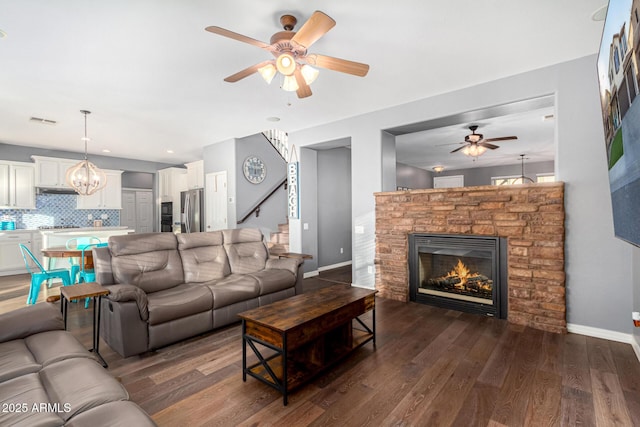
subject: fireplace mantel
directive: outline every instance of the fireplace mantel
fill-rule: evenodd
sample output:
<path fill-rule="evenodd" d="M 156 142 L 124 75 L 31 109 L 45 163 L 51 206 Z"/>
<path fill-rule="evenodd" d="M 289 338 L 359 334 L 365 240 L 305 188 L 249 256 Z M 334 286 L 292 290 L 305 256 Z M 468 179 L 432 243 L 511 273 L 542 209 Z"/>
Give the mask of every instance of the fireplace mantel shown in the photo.
<path fill-rule="evenodd" d="M 508 267 L 508 321 L 542 330 L 561 333 L 566 332 L 565 276 L 564 267 L 565 216 L 564 207 L 564 183 L 552 183 L 506 186 L 487 186 L 403 191 L 376 193 L 376 287 L 382 297 L 405 301 L 409 300 L 408 233 L 466 234 L 507 237 Z"/>

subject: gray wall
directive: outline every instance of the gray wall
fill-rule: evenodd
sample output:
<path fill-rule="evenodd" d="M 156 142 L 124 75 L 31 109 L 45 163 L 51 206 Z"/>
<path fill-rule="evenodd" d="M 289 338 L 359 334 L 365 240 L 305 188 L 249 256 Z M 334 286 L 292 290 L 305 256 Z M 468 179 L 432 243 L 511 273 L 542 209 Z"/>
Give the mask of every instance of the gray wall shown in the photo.
<path fill-rule="evenodd" d="M 236 174 L 236 207 L 239 220 L 258 202 L 268 194 L 277 184 L 286 178 L 286 163 L 279 154 L 262 134 L 257 134 L 236 140 L 236 159 L 237 163 Z M 287 223 L 287 193 L 283 185 L 262 205 L 259 218 L 254 214 L 238 227 L 260 227 L 268 240 L 270 232 L 278 232 L 278 224 Z M 257 155 L 266 164 L 266 176 L 263 182 L 259 184 L 252 184 L 244 177 L 242 165 L 246 157 Z"/>
<path fill-rule="evenodd" d="M 271 232 L 278 232 L 278 224 L 287 223 L 287 208 L 286 191 L 282 186 L 262 205 L 259 218 L 254 214 L 242 224 L 236 224 L 255 204 L 268 194 L 271 189 L 286 177 L 286 163 L 261 133 L 247 137 L 229 140 L 207 146 L 203 150 L 204 172 L 209 173 L 227 171 L 227 185 L 228 199 L 232 200 L 228 205 L 228 223 L 230 228 L 241 227 L 256 227 L 261 229 L 268 241 Z M 242 164 L 249 155 L 256 155 L 265 163 L 267 172 L 264 182 L 258 184 L 251 184 L 243 175 Z"/>
<path fill-rule="evenodd" d="M 399 187 L 413 189 L 424 189 L 433 188 L 433 176 L 432 172 L 426 170 L 401 163 L 396 163 L 396 187 Z"/>
<path fill-rule="evenodd" d="M 305 203 L 301 203 L 300 210 L 300 219 L 290 219 L 290 243 L 292 252 L 311 254 L 313 258 L 305 261 L 303 267 L 305 272 L 317 271 L 318 265 L 318 182 L 317 151 L 312 149 L 301 149 L 298 156 L 300 160 L 299 181 L 299 193 L 302 201 L 303 194 Z M 295 232 L 300 232 L 304 235 L 304 239 L 291 239 L 291 231 Z"/>
<path fill-rule="evenodd" d="M 566 183 L 566 234 L 567 320 L 569 324 L 631 334 L 632 328 L 629 319 L 633 301 L 632 246 L 614 238 L 596 68 L 596 55 L 586 57 L 421 100 L 304 130 L 290 133 L 290 142 L 300 148 L 340 138 L 351 137 L 352 159 L 352 182 L 353 270 L 354 284 L 372 288 L 375 283 L 375 204 L 373 193 L 382 189 L 382 146 L 380 130 L 532 98 L 554 95 L 556 100 L 556 177 Z M 302 223 L 309 219 L 303 215 L 300 221 L 291 222 L 292 248 L 303 246 Z M 308 197 L 301 187 L 302 212 L 307 213 Z"/>
<path fill-rule="evenodd" d="M 203 152 L 203 166 L 205 175 L 211 173 L 227 171 L 227 197 L 228 199 L 227 208 L 228 228 L 236 228 L 237 217 L 236 202 L 236 176 L 237 164 L 235 147 L 236 143 L 236 139 L 231 139 L 204 147 Z M 205 179 L 205 198 L 207 197 L 206 178 Z"/>
<path fill-rule="evenodd" d="M 317 151 L 317 156 L 318 238 L 318 267 L 324 267 L 350 261 L 352 257 L 351 224 L 351 150 L 347 148 L 336 148 L 334 149 Z M 340 254 L 340 248 L 344 250 Z"/>
<path fill-rule="evenodd" d="M 89 160 L 101 169 L 108 169 L 129 171 L 155 173 L 160 169 L 170 167 L 176 165 L 162 163 L 131 159 L 89 154 Z M 5 160 L 28 162 L 32 162 L 31 155 L 81 160 L 84 159 L 84 154 L 80 153 L 20 146 L 0 143 L 0 159 Z"/>
<path fill-rule="evenodd" d="M 131 172 L 125 171 L 122 175 L 122 188 L 129 188 L 153 189 L 154 179 L 154 174 L 150 173 L 140 172 Z"/>

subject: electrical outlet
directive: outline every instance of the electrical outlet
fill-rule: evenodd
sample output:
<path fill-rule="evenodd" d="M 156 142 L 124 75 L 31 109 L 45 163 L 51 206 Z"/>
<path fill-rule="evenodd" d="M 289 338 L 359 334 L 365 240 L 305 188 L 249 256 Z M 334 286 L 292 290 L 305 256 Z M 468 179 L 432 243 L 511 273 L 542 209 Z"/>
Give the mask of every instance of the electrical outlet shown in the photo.
<path fill-rule="evenodd" d="M 373 266 L 368 266 L 367 269 L 368 274 L 373 274 Z"/>
<path fill-rule="evenodd" d="M 90 212 L 87 216 L 88 220 L 92 220 L 93 218 L 93 216 Z"/>

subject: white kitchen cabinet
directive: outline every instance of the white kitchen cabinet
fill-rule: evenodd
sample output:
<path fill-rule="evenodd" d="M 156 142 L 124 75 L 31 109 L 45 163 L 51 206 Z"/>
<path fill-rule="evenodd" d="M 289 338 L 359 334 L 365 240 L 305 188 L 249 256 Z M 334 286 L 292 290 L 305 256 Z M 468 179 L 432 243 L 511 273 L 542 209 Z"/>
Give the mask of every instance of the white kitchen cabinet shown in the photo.
<path fill-rule="evenodd" d="M 185 165 L 187 168 L 187 185 L 188 189 L 204 188 L 204 164 L 203 160 L 187 163 Z"/>
<path fill-rule="evenodd" d="M 107 182 L 104 188 L 89 196 L 83 196 L 79 195 L 77 198 L 77 209 L 122 209 L 122 171 L 114 170 L 103 170 L 106 176 Z"/>
<path fill-rule="evenodd" d="M 49 188 L 60 188 L 71 189 L 66 182 L 66 173 L 69 168 L 77 164 L 80 160 L 35 156 L 31 156 L 34 161 L 36 169 L 36 187 Z"/>
<path fill-rule="evenodd" d="M 6 232 L 2 231 L 0 234 L 0 274 L 4 275 L 25 273 L 26 271 L 25 263 L 18 245 L 21 243 L 31 250 L 36 256 L 40 255 L 33 252 L 31 245 L 32 232 L 28 231 L 10 231 Z"/>
<path fill-rule="evenodd" d="M 187 169 L 177 168 L 172 167 L 164 169 L 158 171 L 159 181 L 159 193 L 161 202 L 179 202 L 180 192 L 187 190 Z"/>
<path fill-rule="evenodd" d="M 0 208 L 25 209 L 35 209 L 35 168 L 33 164 L 29 163 L 18 162 L 0 161 Z"/>

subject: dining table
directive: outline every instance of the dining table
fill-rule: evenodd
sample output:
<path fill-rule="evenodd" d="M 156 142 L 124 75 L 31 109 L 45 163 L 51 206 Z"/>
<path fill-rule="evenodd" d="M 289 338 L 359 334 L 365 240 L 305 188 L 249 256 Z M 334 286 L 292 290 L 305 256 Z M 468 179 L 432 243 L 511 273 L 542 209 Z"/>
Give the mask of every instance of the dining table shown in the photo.
<path fill-rule="evenodd" d="M 51 260 L 57 258 L 64 258 L 69 259 L 74 258 L 78 259 L 82 257 L 82 249 L 59 247 L 49 247 L 51 248 L 42 249 L 41 252 L 43 257 L 48 259 L 47 268 L 52 268 Z M 86 270 L 93 269 L 93 264 L 92 251 L 87 249 L 84 253 L 84 266 Z"/>

